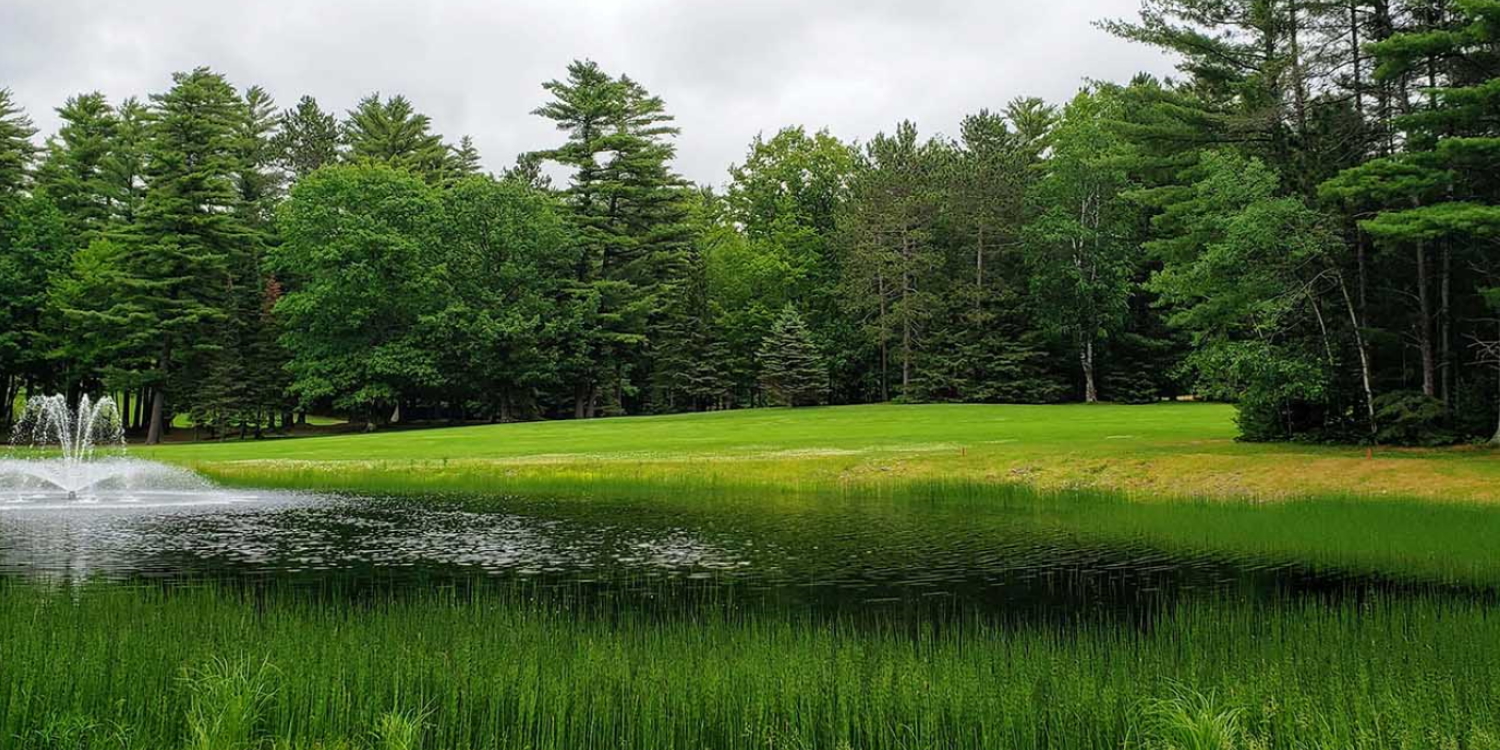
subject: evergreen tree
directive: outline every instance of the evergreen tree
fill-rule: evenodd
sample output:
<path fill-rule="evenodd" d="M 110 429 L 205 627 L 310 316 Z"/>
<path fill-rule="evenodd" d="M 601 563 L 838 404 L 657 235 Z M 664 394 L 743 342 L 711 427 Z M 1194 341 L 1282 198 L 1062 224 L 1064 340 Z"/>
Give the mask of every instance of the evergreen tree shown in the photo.
<path fill-rule="evenodd" d="M 111 216 L 110 191 L 107 186 L 106 167 L 115 138 L 118 119 L 102 93 L 95 92 L 69 98 L 57 111 L 63 123 L 56 136 L 48 140 L 46 154 L 36 174 L 37 186 L 46 191 L 55 204 L 65 215 L 76 244 L 86 244 L 91 235 L 103 230 Z"/>
<path fill-rule="evenodd" d="M 74 243 L 67 216 L 43 193 L 11 200 L 0 217 L 0 309 L 0 384 L 11 397 L 0 410 L 8 417 L 15 395 L 24 387 L 32 393 L 67 389 L 74 385 L 55 361 L 56 350 L 68 343 L 68 332 L 52 311 L 49 295 L 51 283 L 66 271 Z"/>
<path fill-rule="evenodd" d="M 263 232 L 269 231 L 274 219 L 274 211 L 284 194 L 284 177 L 277 165 L 279 156 L 276 145 L 280 137 L 281 118 L 276 109 L 274 100 L 260 86 L 253 86 L 245 91 L 235 133 L 235 148 L 238 165 L 236 172 L 236 187 L 239 194 L 239 206 L 246 224 Z"/>
<path fill-rule="evenodd" d="M 145 187 L 146 149 L 150 114 L 147 107 L 134 98 L 126 98 L 116 110 L 116 121 L 108 151 L 101 165 L 103 189 L 109 204 L 111 222 L 116 228 L 130 224 L 136 220 L 144 201 Z"/>
<path fill-rule="evenodd" d="M 29 169 L 36 150 L 31 138 L 35 133 L 31 121 L 15 103 L 9 89 L 0 88 L 0 428 L 8 429 L 13 416 L 11 407 L 24 382 L 20 358 L 26 344 L 19 332 L 19 319 L 26 314 L 24 295 L 30 282 L 26 275 L 29 270 L 27 260 L 16 248 L 18 209 L 26 199 L 25 191 L 29 184 Z"/>
<path fill-rule="evenodd" d="M 552 179 L 541 170 L 545 160 L 541 154 L 530 152 L 525 152 L 518 155 L 514 164 L 503 172 L 502 178 L 511 181 L 516 181 L 542 191 L 550 191 L 552 187 Z"/>
<path fill-rule="evenodd" d="M 348 159 L 357 162 L 376 162 L 411 171 L 432 183 L 437 183 L 446 176 L 450 163 L 450 150 L 443 144 L 441 135 L 430 132 L 431 122 L 427 116 L 416 112 L 409 100 L 399 95 L 382 100 L 377 92 L 366 97 L 349 114 L 343 125 L 343 136 L 348 148 Z"/>
<path fill-rule="evenodd" d="M 692 237 L 687 218 L 686 190 L 668 165 L 674 154 L 670 139 L 678 133 L 662 101 L 628 78 L 615 79 L 592 62 L 576 61 L 569 66 L 568 79 L 543 85 L 555 98 L 535 113 L 553 121 L 568 137 L 563 146 L 544 153 L 545 158 L 575 170 L 564 194 L 572 215 L 581 252 L 575 270 L 574 298 L 585 312 L 578 335 L 589 349 L 588 364 L 569 375 L 574 384 L 574 415 L 580 417 L 624 411 L 639 391 L 649 333 L 657 324 L 661 296 L 683 272 Z"/>
<path fill-rule="evenodd" d="M 1348 170 L 1323 185 L 1323 196 L 1359 213 L 1360 227 L 1383 250 L 1403 253 L 1410 259 L 1404 281 L 1416 302 L 1412 325 L 1421 362 L 1421 389 L 1424 395 L 1452 404 L 1456 368 L 1455 296 L 1478 300 L 1480 280 L 1463 269 L 1484 266 L 1485 251 L 1500 235 L 1500 184 L 1494 177 L 1500 154 L 1500 109 L 1493 91 L 1500 89 L 1500 55 L 1493 42 L 1500 29 L 1500 5 L 1486 0 L 1460 4 L 1464 22 L 1450 29 L 1403 32 L 1371 47 L 1381 64 L 1377 74 L 1382 80 L 1425 74 L 1429 83 L 1426 107 L 1393 120 L 1408 146 L 1405 152 L 1377 159 Z"/>
<path fill-rule="evenodd" d="M 934 232 L 945 186 L 942 179 L 952 152 L 944 143 L 919 141 L 914 123 L 902 122 L 894 135 L 879 134 L 869 143 L 853 177 L 850 198 L 840 215 L 838 231 L 844 254 L 841 267 L 848 310 L 868 321 L 867 328 L 879 349 L 880 400 L 889 400 L 890 350 L 894 344 L 900 367 L 900 396 L 915 398 L 925 325 L 937 309 L 937 279 L 943 264 Z"/>
<path fill-rule="evenodd" d="M 724 346 L 716 329 L 717 316 L 710 300 L 708 269 L 703 253 L 696 246 L 690 254 L 686 269 L 664 296 L 660 321 L 653 335 L 653 408 L 665 412 L 717 408 L 729 402 L 731 388 L 725 372 Z M 712 195 L 702 197 L 704 202 L 714 202 Z"/>
<path fill-rule="evenodd" d="M 470 136 L 464 135 L 457 146 L 450 146 L 450 161 L 448 169 L 450 179 L 456 180 L 468 176 L 479 175 L 482 171 L 481 157 Z"/>
<path fill-rule="evenodd" d="M 19 106 L 15 104 L 11 90 L 7 88 L 0 88 L 0 200 L 15 200 L 30 183 L 29 172 L 36 149 L 31 139 L 36 133 L 31 120 Z"/>
<path fill-rule="evenodd" d="M 235 181 L 240 169 L 237 130 L 242 120 L 243 102 L 224 77 L 205 68 L 174 75 L 174 85 L 168 92 L 154 96 L 147 154 L 147 195 L 136 223 L 120 232 L 119 241 L 124 247 L 117 260 L 123 268 L 113 315 L 130 321 L 127 329 L 119 332 L 122 344 L 153 352 L 153 366 L 142 377 L 152 392 L 147 442 L 160 442 L 172 408 L 192 406 L 195 386 L 203 381 L 220 345 L 215 339 L 220 325 L 231 313 L 228 296 L 238 263 L 256 239 L 243 220 Z"/>
<path fill-rule="evenodd" d="M 341 128 L 334 114 L 323 111 L 314 97 L 303 96 L 295 107 L 281 112 L 280 125 L 274 141 L 279 166 L 288 173 L 292 181 L 300 180 L 320 168 L 338 163 L 341 158 Z"/>
<path fill-rule="evenodd" d="M 835 401 L 861 401 L 873 390 L 864 383 L 866 373 L 874 369 L 862 327 L 848 318 L 840 288 L 843 272 L 841 248 L 834 242 L 837 217 L 847 199 L 857 156 L 852 148 L 825 131 L 809 134 L 804 128 L 784 128 L 769 138 L 755 137 L 743 163 L 731 167 L 721 231 L 706 257 L 715 286 L 714 299 L 723 313 L 725 346 L 732 352 L 741 402 L 752 404 L 757 387 L 755 357 L 777 314 L 789 301 L 799 306 L 833 373 Z"/>
<path fill-rule="evenodd" d="M 761 351 L 761 384 L 775 403 L 788 406 L 809 406 L 823 403 L 827 389 L 827 375 L 819 353 L 802 318 L 792 306 L 788 305 L 775 321 Z"/>

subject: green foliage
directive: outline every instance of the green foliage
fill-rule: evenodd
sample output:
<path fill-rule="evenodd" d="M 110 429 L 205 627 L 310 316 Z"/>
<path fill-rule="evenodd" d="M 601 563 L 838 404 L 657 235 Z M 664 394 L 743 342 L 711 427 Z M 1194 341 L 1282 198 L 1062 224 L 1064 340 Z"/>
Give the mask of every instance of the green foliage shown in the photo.
<path fill-rule="evenodd" d="M 339 409 L 348 409 L 380 422 L 400 404 L 403 398 L 440 383 L 439 352 L 427 346 L 421 335 L 421 321 L 443 309 L 445 290 L 440 279 L 444 206 L 437 191 L 409 172 L 378 164 L 323 168 L 297 184 L 280 214 L 281 245 L 272 249 L 268 258 L 274 271 L 295 284 L 275 306 L 284 323 L 283 341 L 291 353 L 292 391 L 305 401 L 328 399 Z"/>
<path fill-rule="evenodd" d="M 1166 750 L 1238 750 L 1246 746 L 1245 732 L 1242 727 L 1243 709 L 1222 707 L 1214 694 L 1202 694 L 1181 686 L 1175 686 L 1172 697 L 1147 700 L 1144 709 L 1147 731 L 1154 746 Z"/>
<path fill-rule="evenodd" d="M 281 113 L 279 126 L 272 144 L 278 156 L 278 164 L 296 180 L 301 180 L 321 168 L 338 163 L 341 158 L 341 129 L 337 118 L 331 113 L 324 111 L 312 96 L 303 96 L 295 107 Z"/>
<path fill-rule="evenodd" d="M 568 334 L 578 339 L 578 357 L 568 359 L 566 376 L 572 386 L 575 416 L 624 413 L 637 400 L 642 384 L 649 381 L 648 345 L 672 346 L 668 331 L 681 325 L 672 321 L 665 303 L 692 265 L 688 197 L 683 181 L 670 168 L 677 131 L 663 101 L 626 76 L 612 77 L 592 61 L 575 61 L 569 66 L 567 79 L 543 84 L 554 99 L 535 111 L 567 135 L 563 145 L 541 155 L 574 171 L 563 195 L 572 216 L 578 253 L 571 294 L 577 306 L 571 318 L 579 325 Z"/>
<path fill-rule="evenodd" d="M 792 406 L 808 406 L 823 403 L 827 389 L 827 373 L 817 349 L 804 322 L 794 307 L 788 305 L 775 320 L 765 341 L 759 357 L 761 367 L 760 382 L 774 404 Z"/>
<path fill-rule="evenodd" d="M 1137 261 L 1130 241 L 1131 205 L 1121 198 L 1129 177 L 1116 163 L 1126 145 L 1107 125 L 1119 103 L 1106 92 L 1083 92 L 1070 103 L 1049 136 L 1052 152 L 1034 196 L 1033 218 L 1026 228 L 1025 241 L 1031 290 L 1039 299 L 1037 308 L 1047 327 L 1070 338 L 1084 374 L 1084 400 L 1091 402 L 1098 400 L 1095 366 L 1095 347 L 1125 320 Z"/>
<path fill-rule="evenodd" d="M 394 710 L 379 716 L 374 733 L 376 750 L 417 750 L 428 713 L 408 710 Z"/>
<path fill-rule="evenodd" d="M 866 145 L 851 178 L 850 197 L 837 217 L 837 234 L 843 253 L 841 288 L 846 309 L 865 322 L 864 333 L 878 349 L 879 398 L 886 401 L 894 391 L 901 398 L 914 398 L 922 344 L 920 332 L 936 312 L 944 256 L 935 241 L 935 221 L 941 206 L 945 162 L 951 157 L 951 147 L 937 140 L 920 140 L 914 122 L 902 121 L 893 134 L 879 134 Z M 899 386 L 894 390 L 890 384 L 893 359 L 899 368 Z"/>
<path fill-rule="evenodd" d="M 23 188 L 29 186 L 29 169 L 36 150 L 31 138 L 36 132 L 31 120 L 15 102 L 11 90 L 7 88 L 0 88 L 0 202 L 14 200 Z"/>
<path fill-rule="evenodd" d="M 104 228 L 111 215 L 108 190 L 105 185 L 106 167 L 118 123 L 116 115 L 100 92 L 70 97 L 58 111 L 62 124 L 56 136 L 48 140 L 46 154 L 37 170 L 35 185 L 46 193 L 68 220 L 70 232 L 76 242 L 84 243 Z"/>
<path fill-rule="evenodd" d="M 1407 446 L 1434 446 L 1452 444 L 1456 439 L 1450 427 L 1448 410 L 1441 401 L 1417 391 L 1396 391 L 1383 394 L 1374 401 L 1380 426 L 1378 441 L 1383 444 Z"/>
<path fill-rule="evenodd" d="M 0 628 L 7 642 L 0 744 L 26 748 L 14 738 L 37 736 L 48 706 L 69 705 L 85 720 L 67 731 L 99 748 L 122 726 L 134 748 L 354 747 L 403 748 L 420 731 L 420 746 L 443 748 L 715 747 L 751 749 L 772 734 L 790 745 L 901 750 L 914 747 L 1222 748 L 1224 742 L 1321 747 L 1479 746 L 1486 742 L 1498 711 L 1486 694 L 1500 666 L 1488 647 L 1500 634 L 1482 603 L 1424 597 L 1374 597 L 1362 602 L 1293 601 L 1254 607 L 1210 600 L 1180 602 L 1155 615 L 1149 629 L 1111 618 L 1085 618 L 1061 638 L 1052 624 L 1001 623 L 958 615 L 950 628 L 915 627 L 896 612 L 871 613 L 863 619 L 736 611 L 715 605 L 650 614 L 607 601 L 581 608 L 557 606 L 542 587 L 480 587 L 463 596 L 431 590 L 362 603 L 276 588 L 256 594 L 222 587 L 148 587 L 95 584 L 71 591 L 11 584 L 0 599 Z M 71 651 L 68 671 L 49 666 L 60 633 Z M 1441 647 L 1411 648 L 1412 628 L 1418 628 Z M 250 652 L 255 658 L 214 662 L 215 652 Z M 190 684 L 179 681 L 183 664 L 195 667 Z"/>
<path fill-rule="evenodd" d="M 186 714 L 188 740 L 184 750 L 247 750 L 257 745 L 257 727 L 268 704 L 276 694 L 273 685 L 275 669 L 267 662 L 254 666 L 245 662 L 216 657 L 203 666 L 187 671 L 183 677 L 184 687 L 191 695 Z"/>
<path fill-rule="evenodd" d="M 575 256 L 561 212 L 550 197 L 522 183 L 470 176 L 453 183 L 441 196 L 443 206 L 440 244 L 435 249 L 437 306 L 421 320 L 424 338 L 421 345 L 438 361 L 445 395 L 457 404 L 475 404 L 484 415 L 506 420 L 537 415 L 542 395 L 560 384 L 557 341 L 570 333 L 560 309 Z"/>
<path fill-rule="evenodd" d="M 1136 20 L 1104 21 L 1105 29 L 1173 55 L 1181 76 L 1092 83 L 1062 108 L 1025 96 L 961 119 L 955 138 L 927 138 L 909 121 L 854 146 L 826 132 L 790 126 L 756 136 L 721 194 L 687 183 L 673 169 L 678 131 L 664 101 L 635 80 L 586 60 L 572 62 L 535 113 L 558 127 L 556 147 L 518 155 L 499 186 L 487 181 L 472 138 L 447 143 L 405 96 L 366 96 L 340 121 L 308 96 L 281 112 L 263 88 L 236 89 L 206 68 L 181 75 L 148 105 L 86 93 L 67 99 L 39 161 L 29 119 L 0 91 L 0 400 L 24 390 L 111 391 L 153 404 L 154 439 L 179 416 L 213 436 L 260 434 L 292 407 L 355 412 L 368 419 L 528 420 L 764 406 L 763 355 L 781 310 L 795 308 L 827 376 L 827 402 L 1112 400 L 1145 403 L 1183 390 L 1240 403 L 1246 438 L 1369 442 L 1381 428 L 1373 403 L 1380 394 L 1420 389 L 1442 403 L 1459 440 L 1486 436 L 1500 402 L 1486 343 L 1493 339 L 1484 292 L 1499 280 L 1500 212 L 1497 20 L 1493 0 L 1377 3 L 1353 9 L 1335 4 L 1149 0 Z M 299 202 L 294 188 L 337 166 L 403 171 L 425 182 L 423 218 L 372 213 L 388 195 L 316 188 Z M 279 236 L 278 213 L 295 214 L 299 238 Z M 334 319 L 338 303 L 364 318 L 355 326 Z"/>
<path fill-rule="evenodd" d="M 354 162 L 375 162 L 410 171 L 431 182 L 436 182 L 444 177 L 448 163 L 448 151 L 440 135 L 430 132 L 430 118 L 416 111 L 409 100 L 399 95 L 382 100 L 377 92 L 363 98 L 343 123 L 342 131 L 350 160 Z"/>

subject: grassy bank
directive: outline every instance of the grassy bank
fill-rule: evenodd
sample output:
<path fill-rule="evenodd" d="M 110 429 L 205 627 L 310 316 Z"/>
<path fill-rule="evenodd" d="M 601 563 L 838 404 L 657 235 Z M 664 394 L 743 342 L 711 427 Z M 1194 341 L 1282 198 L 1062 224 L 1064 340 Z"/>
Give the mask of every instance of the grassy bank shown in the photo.
<path fill-rule="evenodd" d="M 1159 748 L 1186 725 L 1216 720 L 1233 724 L 1228 747 L 1374 748 L 1379 747 L 1497 747 L 1500 707 L 1500 621 L 1480 605 L 1422 599 L 1395 599 L 1331 606 L 1310 601 L 1260 609 L 1203 601 L 1173 608 L 1147 629 L 1098 619 L 1068 631 L 963 620 L 945 625 L 804 623 L 794 615 L 766 619 L 698 608 L 676 617 L 550 608 L 520 592 L 452 595 L 435 592 L 351 604 L 302 595 L 99 587 L 63 591 L 12 585 L 0 597 L 0 641 L 7 655 L 0 680 L 0 748 L 115 748 L 262 747 L 403 747 L 381 741 L 383 725 L 418 726 L 418 748 L 896 748 Z"/>
<path fill-rule="evenodd" d="M 393 488 L 530 491 L 611 480 L 655 484 L 683 481 L 747 487 L 813 488 L 866 487 L 936 479 L 987 484 L 1020 482 L 1047 489 L 1102 489 L 1149 497 L 1281 498 L 1306 495 L 1391 496 L 1460 500 L 1500 501 L 1500 457 L 1488 449 L 1378 450 L 1369 455 L 1361 448 L 1236 443 L 1232 407 L 1214 404 L 1173 403 L 1141 406 L 1091 405 L 899 405 L 753 410 L 700 414 L 478 426 L 299 439 L 168 446 L 141 452 L 149 457 L 188 465 L 229 481 L 356 488 L 365 479 Z"/>

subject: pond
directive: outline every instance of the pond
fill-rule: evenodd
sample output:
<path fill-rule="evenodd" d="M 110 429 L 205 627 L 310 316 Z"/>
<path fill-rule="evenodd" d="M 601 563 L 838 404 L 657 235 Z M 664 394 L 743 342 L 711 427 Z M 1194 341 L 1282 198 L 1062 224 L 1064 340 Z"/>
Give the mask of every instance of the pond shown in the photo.
<path fill-rule="evenodd" d="M 1049 505 L 850 497 L 813 499 L 750 497 L 635 499 L 539 499 L 477 494 L 440 497 L 363 496 L 217 490 L 98 502 L 0 502 L 0 574 L 23 579 L 250 583 L 400 590 L 443 584 L 467 586 L 526 582 L 559 596 L 598 597 L 644 606 L 679 605 L 703 599 L 838 613 L 963 611 L 1018 618 L 1150 613 L 1188 596 L 1252 602 L 1311 596 L 1330 598 L 1409 593 L 1458 597 L 1488 597 L 1485 580 L 1456 580 L 1393 564 L 1361 567 L 1346 560 L 1299 556 L 1295 550 L 1244 548 L 1163 537 L 1137 514 L 1108 521 L 1131 506 L 1054 500 Z M 1193 513 L 1206 513 L 1225 529 L 1238 528 L 1231 508 L 1190 507 L 1177 510 L 1185 526 Z"/>
<path fill-rule="evenodd" d="M 599 484 L 593 493 L 338 494 L 225 488 L 135 465 L 107 475 L 32 476 L 0 498 L 0 749 L 76 747 L 192 748 L 203 718 L 253 697 L 256 716 L 214 747 L 385 748 L 371 739 L 395 722 L 423 736 L 423 748 L 848 748 L 894 750 L 943 747 L 1162 748 L 1179 741 L 1161 715 L 1225 721 L 1234 747 L 1492 747 L 1500 721 L 1500 621 L 1495 615 L 1500 513 L 1486 506 L 1330 498 L 1271 504 L 1190 502 L 940 484 L 882 492 L 782 492 Z"/>

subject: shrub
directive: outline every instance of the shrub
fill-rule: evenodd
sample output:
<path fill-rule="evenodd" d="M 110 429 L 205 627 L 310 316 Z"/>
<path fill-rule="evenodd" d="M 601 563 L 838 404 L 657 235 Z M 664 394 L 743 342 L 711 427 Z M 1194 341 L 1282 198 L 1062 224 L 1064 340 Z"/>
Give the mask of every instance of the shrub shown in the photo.
<path fill-rule="evenodd" d="M 1376 418 L 1379 428 L 1377 438 L 1382 444 L 1408 446 L 1434 446 L 1451 444 L 1457 440 L 1451 425 L 1447 408 L 1442 402 L 1421 392 L 1409 391 L 1396 391 L 1375 398 Z"/>

